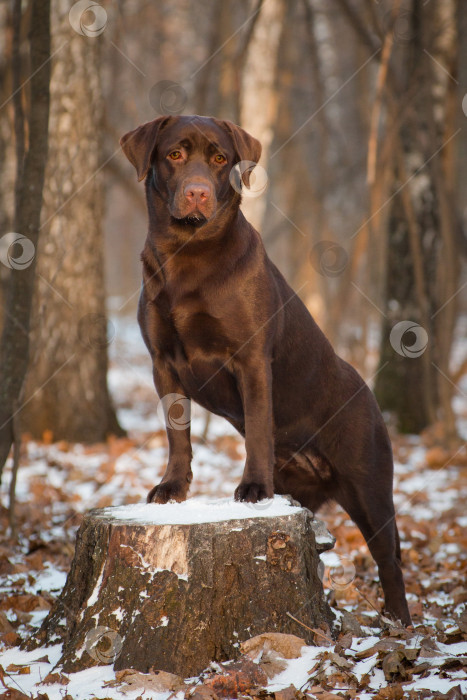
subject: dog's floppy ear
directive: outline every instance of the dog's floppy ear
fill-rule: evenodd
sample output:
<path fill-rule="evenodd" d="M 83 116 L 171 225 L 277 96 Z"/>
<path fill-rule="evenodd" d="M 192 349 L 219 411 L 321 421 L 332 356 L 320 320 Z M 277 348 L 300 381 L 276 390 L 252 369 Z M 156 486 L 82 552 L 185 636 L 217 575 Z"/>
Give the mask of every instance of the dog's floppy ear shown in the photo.
<path fill-rule="evenodd" d="M 260 142 L 240 127 L 227 120 L 214 120 L 230 133 L 233 141 L 234 147 L 238 157 L 238 161 L 250 161 L 257 164 L 260 158 L 262 149 Z M 242 179 L 245 185 L 250 188 L 250 175 L 254 166 L 242 169 Z"/>
<path fill-rule="evenodd" d="M 172 117 L 163 116 L 144 124 L 125 134 L 120 140 L 120 144 L 125 155 L 135 168 L 137 172 L 138 181 L 143 180 L 146 176 L 150 166 L 152 156 L 157 143 L 158 136 L 161 129 Z"/>

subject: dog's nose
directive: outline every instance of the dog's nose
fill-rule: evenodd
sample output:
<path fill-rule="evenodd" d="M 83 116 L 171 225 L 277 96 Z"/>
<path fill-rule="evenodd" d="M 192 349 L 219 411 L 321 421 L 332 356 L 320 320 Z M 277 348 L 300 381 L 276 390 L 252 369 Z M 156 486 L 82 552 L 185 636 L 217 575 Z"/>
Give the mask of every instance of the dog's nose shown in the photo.
<path fill-rule="evenodd" d="M 211 195 L 211 189 L 208 184 L 198 183 L 188 183 L 184 189 L 184 194 L 186 198 L 190 203 L 195 204 L 203 204 L 207 202 Z"/>

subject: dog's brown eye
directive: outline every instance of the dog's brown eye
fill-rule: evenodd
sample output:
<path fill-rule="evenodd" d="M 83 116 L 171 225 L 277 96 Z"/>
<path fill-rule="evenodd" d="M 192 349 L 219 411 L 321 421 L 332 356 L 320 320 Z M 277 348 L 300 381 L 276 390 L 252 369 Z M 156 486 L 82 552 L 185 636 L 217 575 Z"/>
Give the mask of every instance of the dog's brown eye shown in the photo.
<path fill-rule="evenodd" d="M 170 158 L 173 160 L 178 160 L 182 158 L 182 155 L 180 151 L 179 150 L 175 150 L 169 154 L 169 158 Z"/>
<path fill-rule="evenodd" d="M 214 158 L 215 162 L 221 164 L 226 162 L 226 159 L 224 155 L 220 154 L 216 154 Z"/>

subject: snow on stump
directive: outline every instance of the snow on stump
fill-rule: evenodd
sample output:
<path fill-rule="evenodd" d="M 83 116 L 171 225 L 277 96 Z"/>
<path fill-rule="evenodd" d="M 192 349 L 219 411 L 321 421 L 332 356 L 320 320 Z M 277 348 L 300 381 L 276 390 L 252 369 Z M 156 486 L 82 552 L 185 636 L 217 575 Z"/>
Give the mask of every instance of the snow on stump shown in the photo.
<path fill-rule="evenodd" d="M 333 547 L 334 540 L 322 523 L 288 497 L 276 496 L 273 500 L 250 504 L 221 500 L 210 502 L 192 499 L 183 503 L 132 505 L 93 510 L 86 515 L 78 533 L 74 560 L 64 588 L 35 639 L 34 645 L 63 642 L 63 651 L 59 664 L 65 672 L 79 671 L 92 666 L 113 663 L 115 670 L 131 668 L 145 673 L 151 669 L 171 672 L 185 677 L 197 674 L 212 661 L 222 661 L 238 657 L 241 642 L 265 632 L 297 633 L 311 643 L 312 633 L 292 619 L 289 614 L 311 629 L 324 622 L 331 624 L 333 616 L 325 601 L 322 584 L 318 573 L 319 553 Z"/>

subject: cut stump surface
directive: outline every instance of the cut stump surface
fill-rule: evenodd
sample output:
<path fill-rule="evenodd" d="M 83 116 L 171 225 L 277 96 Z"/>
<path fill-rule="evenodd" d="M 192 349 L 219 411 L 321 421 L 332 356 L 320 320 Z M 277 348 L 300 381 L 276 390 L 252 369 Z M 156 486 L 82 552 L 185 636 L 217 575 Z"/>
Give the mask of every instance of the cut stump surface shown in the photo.
<path fill-rule="evenodd" d="M 331 624 L 333 616 L 326 602 L 318 573 L 319 553 L 333 547 L 334 539 L 321 522 L 314 519 L 312 514 L 286 497 L 275 496 L 274 500 L 253 505 L 223 500 L 208 503 L 193 498 L 181 504 L 124 506 L 93 510 L 86 515 L 78 533 L 74 560 L 64 588 L 35 639 L 35 645 L 63 642 L 63 652 L 59 664 L 65 672 L 79 671 L 94 665 L 113 663 L 115 669 L 162 670 L 186 677 L 197 674 L 212 661 L 223 661 L 238 657 L 240 642 L 265 632 L 295 633 L 311 642 L 310 633 L 286 614 L 290 613 L 310 629 L 324 622 Z"/>

